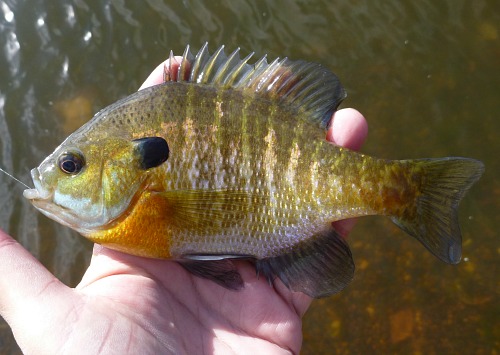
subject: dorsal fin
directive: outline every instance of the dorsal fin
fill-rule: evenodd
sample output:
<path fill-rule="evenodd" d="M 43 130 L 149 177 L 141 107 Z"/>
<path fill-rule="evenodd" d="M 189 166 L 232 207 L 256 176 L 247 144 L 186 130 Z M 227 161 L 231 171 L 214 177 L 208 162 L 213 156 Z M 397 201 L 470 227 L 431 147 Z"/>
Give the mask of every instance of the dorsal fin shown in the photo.
<path fill-rule="evenodd" d="M 164 81 L 189 82 L 223 88 L 229 88 L 259 95 L 292 107 L 305 114 L 308 120 L 317 124 L 323 128 L 327 128 L 331 115 L 346 96 L 345 91 L 336 75 L 320 64 L 301 61 L 292 61 L 287 58 L 277 59 L 268 64 L 266 55 L 252 65 L 247 63 L 255 53 L 251 53 L 243 59 L 240 59 L 239 48 L 227 56 L 222 45 L 212 56 L 208 51 L 208 44 L 206 43 L 194 57 L 188 45 L 185 50 L 176 72 L 173 76 L 172 64 L 175 60 L 171 52 L 170 59 L 170 67 L 165 69 Z"/>

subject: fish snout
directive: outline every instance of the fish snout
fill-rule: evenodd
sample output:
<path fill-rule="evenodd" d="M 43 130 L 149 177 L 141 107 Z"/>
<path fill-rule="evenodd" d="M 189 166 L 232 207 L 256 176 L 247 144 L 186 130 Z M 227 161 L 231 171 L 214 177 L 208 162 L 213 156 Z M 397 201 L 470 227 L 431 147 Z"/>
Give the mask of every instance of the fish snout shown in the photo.
<path fill-rule="evenodd" d="M 34 189 L 27 189 L 23 191 L 23 196 L 29 200 L 45 200 L 49 198 L 52 194 L 49 190 L 45 189 L 42 184 L 38 168 L 31 169 L 31 175 L 34 186 Z"/>

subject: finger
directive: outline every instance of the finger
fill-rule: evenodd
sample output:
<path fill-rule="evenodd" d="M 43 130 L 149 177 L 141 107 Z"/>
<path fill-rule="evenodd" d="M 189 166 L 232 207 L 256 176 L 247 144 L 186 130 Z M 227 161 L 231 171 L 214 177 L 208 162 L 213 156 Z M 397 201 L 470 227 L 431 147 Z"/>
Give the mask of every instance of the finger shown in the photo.
<path fill-rule="evenodd" d="M 176 72 L 179 66 L 179 64 L 182 59 L 183 58 L 179 56 L 175 56 L 174 59 L 175 59 L 171 64 L 169 59 L 157 66 L 141 86 L 139 90 L 155 85 L 160 84 L 164 82 L 164 78 L 165 72 L 171 70 L 174 72 Z"/>
<path fill-rule="evenodd" d="M 153 270 L 162 268 L 158 266 L 158 262 L 164 260 L 144 258 L 113 250 L 98 244 L 94 244 L 93 252 L 90 264 L 82 278 L 81 282 L 76 286 L 76 290 L 82 290 L 102 279 L 114 275 L 141 275 L 148 278 L 152 276 L 144 270 L 154 269 Z"/>
<path fill-rule="evenodd" d="M 165 63 L 161 63 L 163 64 L 158 65 L 141 86 L 139 90 L 162 83 L 163 81 L 164 67 Z"/>
<path fill-rule="evenodd" d="M 355 150 L 359 150 L 366 139 L 368 131 L 368 125 L 363 115 L 355 109 L 347 108 L 335 112 L 330 123 L 330 127 L 327 133 L 327 140 L 332 142 L 340 146 Z"/>
<path fill-rule="evenodd" d="M 40 301 L 40 296 L 67 288 L 53 275 L 34 257 L 16 241 L 0 229 L 0 313 L 11 325 L 18 314 L 24 312 L 36 303 Z"/>

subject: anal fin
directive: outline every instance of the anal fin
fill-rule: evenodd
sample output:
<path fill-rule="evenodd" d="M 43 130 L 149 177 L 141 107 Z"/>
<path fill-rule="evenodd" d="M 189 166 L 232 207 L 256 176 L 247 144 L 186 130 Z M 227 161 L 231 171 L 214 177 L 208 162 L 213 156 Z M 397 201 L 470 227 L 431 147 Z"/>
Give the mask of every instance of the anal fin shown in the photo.
<path fill-rule="evenodd" d="M 314 298 L 319 298 L 328 296 L 339 292 L 346 287 L 353 277 L 355 267 L 350 249 L 345 241 L 333 228 L 330 227 L 301 242 L 295 246 L 287 253 L 273 257 L 262 259 L 256 261 L 256 269 L 258 274 L 263 274 L 270 282 L 277 276 L 291 291 L 302 292 Z"/>

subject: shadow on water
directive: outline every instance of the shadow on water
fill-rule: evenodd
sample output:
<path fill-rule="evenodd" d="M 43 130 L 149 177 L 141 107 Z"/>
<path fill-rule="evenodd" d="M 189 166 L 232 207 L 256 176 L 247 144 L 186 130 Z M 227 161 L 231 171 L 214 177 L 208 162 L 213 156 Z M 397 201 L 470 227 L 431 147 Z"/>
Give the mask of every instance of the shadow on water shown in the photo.
<path fill-rule="evenodd" d="M 100 108 L 136 90 L 152 69 L 166 57 L 171 48 L 179 54 L 188 42 L 196 49 L 207 40 L 214 46 L 222 44 L 275 57 L 284 56 L 322 62 L 339 74 L 350 95 L 345 104 L 357 108 L 369 119 L 370 135 L 364 151 L 373 155 L 390 158 L 433 157 L 450 155 L 475 157 L 486 162 L 486 174 L 463 200 L 460 212 L 465 260 L 455 267 L 442 264 L 386 220 L 379 218 L 362 219 L 349 238 L 357 266 L 356 280 L 341 294 L 314 302 L 304 321 L 304 353 L 437 353 L 495 354 L 499 351 L 498 266 L 498 202 L 500 198 L 498 145 L 498 90 L 500 82 L 500 10 L 496 1 L 387 1 L 382 4 L 368 1 L 319 1 L 308 3 L 297 1 L 168 1 L 148 0 L 143 2 L 49 1 L 28 2 L 11 0 L 0 2 L 0 166 L 26 182 L 30 181 L 29 173 L 56 145 Z M 64 282 L 73 286 L 78 282 L 89 260 L 91 245 L 71 231 L 41 216 L 22 197 L 22 187 L 6 177 L 0 177 L 0 226 L 14 236 Z M 19 351 L 6 324 L 0 321 L 0 353 L 14 353 Z"/>

